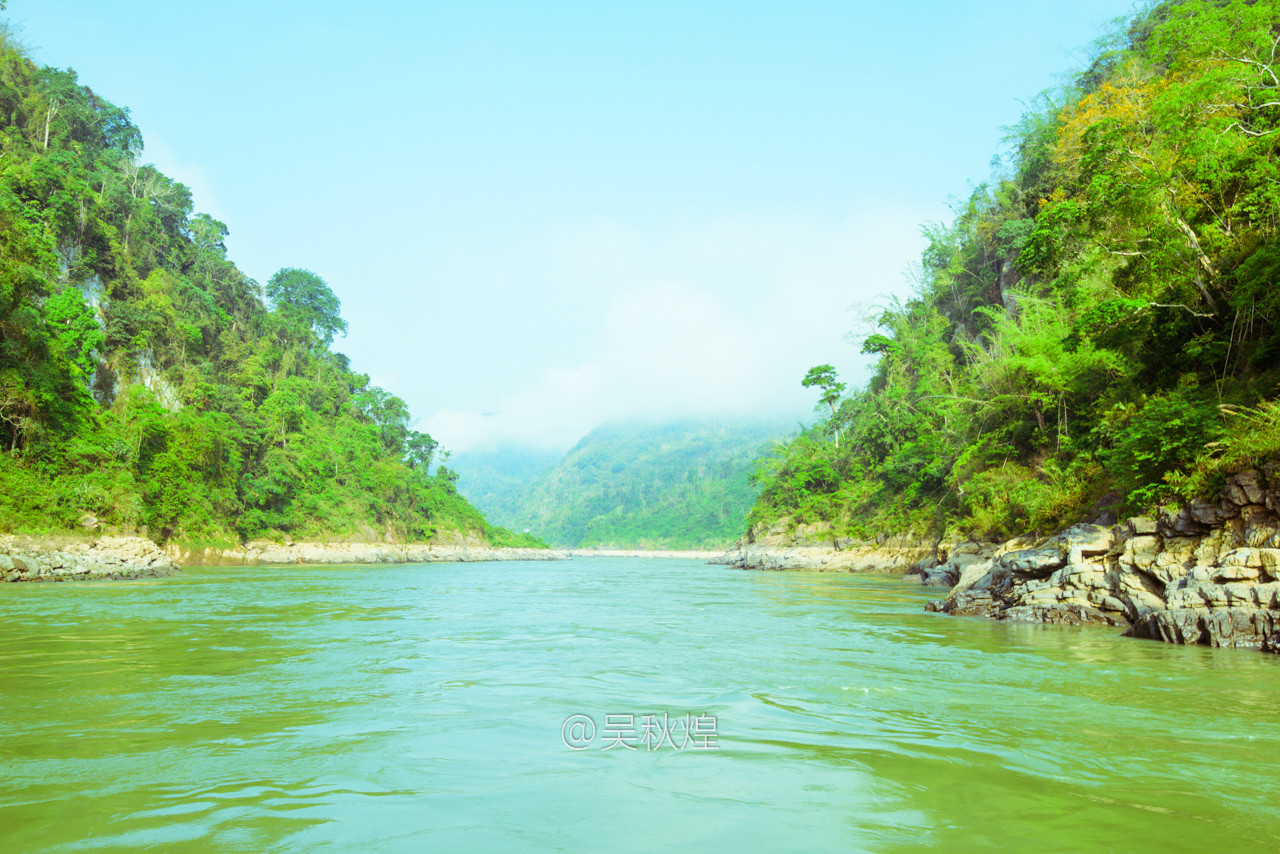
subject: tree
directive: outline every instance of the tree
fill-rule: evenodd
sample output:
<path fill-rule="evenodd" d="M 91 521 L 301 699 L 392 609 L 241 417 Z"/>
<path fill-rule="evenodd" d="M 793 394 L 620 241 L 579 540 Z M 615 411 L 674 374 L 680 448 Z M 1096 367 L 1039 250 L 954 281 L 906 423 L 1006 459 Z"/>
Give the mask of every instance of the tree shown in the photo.
<path fill-rule="evenodd" d="M 804 388 L 818 387 L 822 389 L 819 406 L 824 405 L 830 407 L 833 426 L 837 415 L 837 405 L 843 392 L 846 388 L 846 384 L 838 381 L 835 369 L 829 364 L 811 367 L 802 382 Z M 839 448 L 839 431 L 835 428 L 835 445 Z"/>
<path fill-rule="evenodd" d="M 309 331 L 321 345 L 328 347 L 337 333 L 347 334 L 348 325 L 340 316 L 340 302 L 321 277 L 308 270 L 296 268 L 283 268 L 271 277 L 266 286 L 266 293 L 276 309 L 284 319 Z"/>
<path fill-rule="evenodd" d="M 426 473 L 428 472 L 432 459 L 438 447 L 438 442 L 428 434 L 410 430 L 405 445 L 405 459 L 410 468 Z"/>
<path fill-rule="evenodd" d="M 404 452 L 406 439 L 410 432 L 408 428 L 410 414 L 407 406 L 403 400 L 376 386 L 369 386 L 352 395 L 352 401 L 358 410 L 377 427 L 380 440 L 386 451 L 399 454 Z"/>

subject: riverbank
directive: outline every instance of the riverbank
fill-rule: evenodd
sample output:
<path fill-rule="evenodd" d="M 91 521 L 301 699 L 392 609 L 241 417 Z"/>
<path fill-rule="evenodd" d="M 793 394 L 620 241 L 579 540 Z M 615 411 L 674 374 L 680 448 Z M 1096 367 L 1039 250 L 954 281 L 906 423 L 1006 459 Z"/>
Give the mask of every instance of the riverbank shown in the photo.
<path fill-rule="evenodd" d="M 567 553 L 545 549 L 492 547 L 481 543 L 453 542 L 426 544 L 321 543 L 278 543 L 254 541 L 242 546 L 226 548 L 193 548 L 171 543 L 162 548 L 147 538 L 108 536 L 92 539 L 0 535 L 0 582 L 37 582 L 121 579 L 170 576 L 180 571 L 181 566 L 241 566 L 303 564 L 362 564 L 566 560 Z"/>
<path fill-rule="evenodd" d="M 252 541 L 244 546 L 195 549 L 172 545 L 166 547 L 166 553 L 180 565 L 227 566 L 281 565 L 290 564 L 362 564 L 564 560 L 568 557 L 564 552 L 546 549 L 526 548 L 500 548 L 481 543 L 452 542 L 420 544 L 356 543 L 278 543 L 263 541 Z"/>
<path fill-rule="evenodd" d="M 1021 537 L 1001 543 L 926 541 L 911 537 L 887 537 L 876 543 L 822 539 L 823 530 L 810 525 L 788 532 L 780 525 L 740 544 L 726 556 L 728 565 L 747 570 L 902 571 L 906 580 L 951 589 L 946 598 L 930 603 L 929 610 L 960 616 L 977 616 L 1015 622 L 1109 625 L 1125 629 L 1125 635 L 1182 644 L 1254 648 L 1280 653 L 1280 464 L 1230 476 L 1217 502 L 1192 502 L 1155 518 L 1131 518 L 1117 525 L 1079 524 L 1049 537 Z"/>
<path fill-rule="evenodd" d="M 944 574 L 954 585 L 946 599 L 931 603 L 931 609 L 955 615 L 977 615 L 1002 620 L 1053 623 L 1095 623 L 1124 627 L 1127 635 L 1184 644 L 1254 648 L 1280 653 L 1280 466 L 1245 472 L 1229 477 L 1218 503 L 1193 502 L 1155 518 L 1131 518 L 1116 526 L 1077 525 L 1043 541 L 1017 540 L 1001 545 L 988 555 L 976 555 L 962 564 L 949 559 L 926 574 Z"/>
<path fill-rule="evenodd" d="M 722 550 L 655 550 L 633 549 L 570 549 L 565 553 L 573 558 L 614 557 L 639 558 L 682 559 L 703 560 L 709 563 L 720 563 L 722 558 L 726 557 L 726 552 Z"/>
<path fill-rule="evenodd" d="M 92 541 L 67 538 L 41 538 L 26 536 L 4 535 L 0 538 L 0 580 L 7 582 L 49 582 L 171 576 L 179 571 L 177 563 L 151 540 L 140 537 L 103 537 Z"/>
<path fill-rule="evenodd" d="M 873 571 L 905 572 L 933 558 L 938 544 L 911 535 L 886 537 L 878 541 L 864 541 L 831 536 L 828 529 L 815 525 L 802 525 L 792 529 L 783 521 L 767 529 L 754 530 L 752 534 L 714 561 L 738 569 L 768 571 L 796 570 L 822 572 L 850 572 Z"/>

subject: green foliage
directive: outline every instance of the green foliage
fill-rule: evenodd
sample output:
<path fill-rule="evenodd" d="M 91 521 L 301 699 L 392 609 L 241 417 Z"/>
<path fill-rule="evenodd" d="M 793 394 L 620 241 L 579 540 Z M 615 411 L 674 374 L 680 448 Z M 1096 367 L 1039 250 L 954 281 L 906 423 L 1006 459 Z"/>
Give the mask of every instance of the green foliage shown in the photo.
<path fill-rule="evenodd" d="M 778 448 L 775 455 L 760 460 L 752 474 L 752 482 L 763 485 L 763 491 L 755 508 L 789 506 L 794 521 L 801 523 L 829 518 L 834 514 L 836 495 L 843 481 L 836 467 L 843 467 L 845 462 L 839 456 L 834 445 L 808 431 Z M 754 512 L 749 520 L 754 523 L 760 520 Z"/>
<path fill-rule="evenodd" d="M 42 532 L 72 529 L 87 512 L 111 530 L 139 530 L 156 538 L 225 543 L 259 537 L 425 540 L 451 532 L 473 534 L 499 544 L 537 544 L 490 525 L 457 491 L 448 469 L 430 474 L 436 441 L 411 429 L 405 402 L 372 385 L 328 345 L 347 328 L 336 296 L 317 274 L 298 268 L 282 269 L 268 280 L 265 295 L 226 258 L 226 224 L 192 211 L 190 190 L 136 159 L 142 141 L 128 114 L 81 85 L 74 72 L 34 66 L 8 38 L 0 38 L 0 110 L 9 122 L 0 139 L 0 531 Z"/>
<path fill-rule="evenodd" d="M 1182 0 L 1157 4 L 1100 42 L 1100 52 L 1076 86 L 1042 99 L 1012 131 L 1008 169 L 957 209 L 953 224 L 927 227 L 920 288 L 911 300 L 888 308 L 862 350 L 880 358 L 868 387 L 828 401 L 829 421 L 782 447 L 760 467 L 761 496 L 750 516 L 754 524 L 823 520 L 854 534 L 914 525 L 998 536 L 1045 529 L 1090 516 L 1103 495 L 1119 491 L 1124 509 L 1136 510 L 1213 489 L 1223 475 L 1280 454 L 1274 429 L 1275 389 L 1280 376 L 1280 252 L 1280 112 L 1275 96 L 1280 78 L 1280 4 L 1273 0 Z M 811 372 L 804 385 L 822 385 L 823 375 Z"/>
<path fill-rule="evenodd" d="M 1108 446 L 1101 455 L 1117 484 L 1128 496 L 1129 504 L 1135 508 L 1153 504 L 1176 495 L 1166 482 L 1170 475 L 1190 470 L 1206 453 L 1207 447 L 1221 435 L 1222 427 L 1215 398 L 1198 388 L 1194 376 L 1187 376 L 1185 382 L 1168 392 L 1144 396 L 1136 403 L 1117 404 L 1104 414 L 1098 429 L 1109 439 Z"/>
<path fill-rule="evenodd" d="M 322 279 L 311 271 L 294 268 L 285 268 L 273 275 L 266 285 L 266 294 L 288 327 L 313 335 L 321 345 L 328 346 L 338 332 L 345 334 L 348 326 L 340 316 L 340 302 Z"/>

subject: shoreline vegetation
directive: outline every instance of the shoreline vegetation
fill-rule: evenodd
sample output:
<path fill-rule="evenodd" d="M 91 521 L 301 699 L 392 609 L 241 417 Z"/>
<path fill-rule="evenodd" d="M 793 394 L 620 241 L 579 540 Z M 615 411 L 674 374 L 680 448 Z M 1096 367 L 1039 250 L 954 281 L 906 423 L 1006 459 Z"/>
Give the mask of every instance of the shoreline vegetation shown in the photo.
<path fill-rule="evenodd" d="M 126 108 L 116 106 L 78 80 L 76 72 L 34 64 L 8 24 L 0 20 L 0 342 L 0 531 L 31 535 L 71 535 L 80 530 L 148 537 L 159 543 L 238 543 L 342 540 L 442 544 L 458 537 L 494 547 L 542 547 L 536 538 L 495 527 L 456 490 L 457 477 L 433 437 L 413 429 L 408 405 L 358 372 L 333 343 L 347 332 L 339 299 L 319 275 L 301 267 L 284 267 L 262 284 L 247 277 L 227 255 L 227 225 L 194 209 L 190 189 L 140 160 L 144 143 Z"/>
<path fill-rule="evenodd" d="M 961 588 L 938 609 L 1008 619 L 1126 623 L 1135 634 L 1186 643 L 1277 647 L 1280 612 L 1272 569 L 1280 541 L 1280 509 L 1273 498 L 1280 450 L 1280 293 L 1280 5 L 1276 0 L 1170 0 L 1150 3 L 1099 39 L 1087 68 L 1058 90 L 1042 94 L 1009 132 L 1007 153 L 995 161 L 992 177 L 955 208 L 954 222 L 929 225 L 913 294 L 880 307 L 857 340 L 876 363 L 866 387 L 849 391 L 830 364 L 814 366 L 801 382 L 816 392 L 823 421 L 777 449 L 756 471 L 762 487 L 738 561 L 763 566 L 786 560 L 818 568 L 857 564 L 860 540 L 884 544 L 883 532 L 913 532 L 899 538 L 913 548 L 936 550 L 916 567 Z M 807 534 L 816 531 L 832 546 L 825 553 Z"/>

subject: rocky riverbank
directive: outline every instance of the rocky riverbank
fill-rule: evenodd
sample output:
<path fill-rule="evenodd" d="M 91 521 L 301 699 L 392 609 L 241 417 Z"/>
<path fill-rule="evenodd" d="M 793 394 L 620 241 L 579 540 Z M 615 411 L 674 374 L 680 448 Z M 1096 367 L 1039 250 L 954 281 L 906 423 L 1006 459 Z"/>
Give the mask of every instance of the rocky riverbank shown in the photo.
<path fill-rule="evenodd" d="M 177 563 L 150 540 L 140 537 L 104 537 L 91 541 L 5 535 L 0 537 L 0 580 L 7 582 L 52 582 L 86 580 L 122 579 L 167 576 L 178 572 Z"/>
<path fill-rule="evenodd" d="M 425 544 L 345 543 L 295 543 L 251 542 L 244 546 L 225 548 L 190 548 L 171 543 L 162 548 L 147 538 L 106 536 L 91 540 L 57 537 L 42 538 L 8 535 L 0 536 L 0 582 L 94 580 L 168 576 L 179 572 L 182 565 L 244 566 L 294 564 L 356 564 L 558 560 L 568 559 L 566 552 L 528 548 L 495 548 L 482 543 L 461 540 Z"/>
<path fill-rule="evenodd" d="M 932 609 L 959 615 L 975 614 L 1003 620 L 1061 623 L 1097 623 L 1125 627 L 1130 636 L 1178 643 L 1257 648 L 1280 653 L 1280 465 L 1246 471 L 1229 478 L 1218 503 L 1192 502 L 1157 519 L 1133 518 L 1115 526 L 1078 525 L 1042 542 L 1015 541 L 946 558 L 937 568 L 921 569 L 926 579 L 940 575 L 955 585 L 946 599 L 931 604 Z"/>
<path fill-rule="evenodd" d="M 739 569 L 772 571 L 801 570 L 824 572 L 893 571 L 904 572 L 932 559 L 936 552 L 936 544 L 913 536 L 888 536 L 875 542 L 831 537 L 825 528 L 814 525 L 802 525 L 792 529 L 782 521 L 767 529 L 753 530 L 750 536 L 737 544 L 729 552 L 711 561 Z"/>
<path fill-rule="evenodd" d="M 1013 621 L 1076 624 L 1094 623 L 1124 628 L 1127 635 L 1176 643 L 1255 648 L 1280 653 L 1280 466 L 1276 464 L 1230 476 L 1217 503 L 1193 502 L 1157 518 L 1133 518 L 1116 525 L 1079 524 L 1051 537 L 1014 539 L 1003 543 L 929 543 L 906 537 L 887 537 L 875 543 L 819 539 L 823 531 L 816 528 L 759 532 L 730 552 L 724 563 L 743 569 L 841 571 L 903 571 L 907 581 L 952 589 L 946 599 L 930 603 L 930 610 Z"/>
<path fill-rule="evenodd" d="M 499 548 L 480 543 L 451 542 L 426 544 L 354 543 L 282 543 L 252 541 L 246 545 L 229 548 L 190 549 L 175 545 L 165 547 L 169 556 L 181 565 L 237 566 L 299 564 L 359 564 L 563 560 L 568 558 L 564 552 L 531 548 Z"/>

